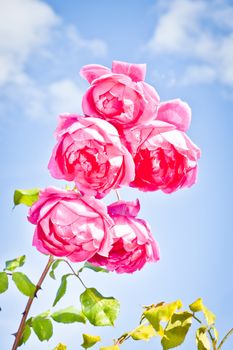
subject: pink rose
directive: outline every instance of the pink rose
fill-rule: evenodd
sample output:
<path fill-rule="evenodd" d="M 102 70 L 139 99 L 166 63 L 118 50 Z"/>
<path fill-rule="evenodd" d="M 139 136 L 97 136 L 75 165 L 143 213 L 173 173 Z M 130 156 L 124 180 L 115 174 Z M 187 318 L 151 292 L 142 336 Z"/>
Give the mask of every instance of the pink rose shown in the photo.
<path fill-rule="evenodd" d="M 176 129 L 176 126 L 156 119 L 148 125 L 142 126 L 137 126 L 124 133 L 125 137 L 125 141 L 134 159 L 135 165 L 135 179 L 129 186 L 135 187 L 142 191 L 152 191 L 161 190 L 166 193 L 170 193 L 175 191 L 180 188 L 189 187 L 193 185 L 196 181 L 197 171 L 197 161 L 200 156 L 200 150 L 188 137 L 184 132 Z"/>
<path fill-rule="evenodd" d="M 98 65 L 87 65 L 82 68 L 80 72 L 81 76 L 85 78 L 91 85 L 83 97 L 82 107 L 85 115 L 98 117 L 106 120 L 118 127 L 132 126 L 140 123 L 142 124 L 152 120 L 155 116 L 159 102 L 159 96 L 153 87 L 144 82 L 146 68 L 146 64 L 131 64 L 117 61 L 113 61 L 112 70 L 106 67 Z"/>
<path fill-rule="evenodd" d="M 54 149 L 48 166 L 52 176 L 59 179 L 64 179 L 70 181 L 74 180 L 78 189 L 83 193 L 101 198 L 107 194 L 112 189 L 116 189 L 123 185 L 127 185 L 134 179 L 134 165 L 132 157 L 126 148 L 121 144 L 118 133 L 115 127 L 106 121 L 97 118 L 74 115 L 60 117 L 60 121 L 56 133 L 58 141 Z"/>
<path fill-rule="evenodd" d="M 187 131 L 190 125 L 191 119 L 191 110 L 188 104 L 185 102 L 179 99 L 175 99 L 173 100 L 167 101 L 160 103 L 157 112 L 156 120 L 159 120 L 175 125 L 178 130 L 183 131 Z"/>
<path fill-rule="evenodd" d="M 111 271 L 115 271 L 118 273 L 131 273 L 142 268 L 146 262 L 153 262 L 159 260 L 159 251 L 157 243 L 153 237 L 147 222 L 136 217 L 140 209 L 140 205 L 138 200 L 134 202 L 128 202 L 121 200 L 108 206 L 108 212 L 115 224 L 112 229 L 113 242 L 113 246 L 109 253 L 108 257 L 103 257 L 98 253 L 89 260 L 94 265 L 104 266 Z"/>
<path fill-rule="evenodd" d="M 51 187 L 41 190 L 39 200 L 30 208 L 28 219 L 30 222 L 36 225 L 33 241 L 33 245 L 41 252 L 46 254 L 50 254 L 61 257 L 67 257 L 70 261 L 79 262 L 89 259 L 98 252 L 99 255 L 107 256 L 111 246 L 112 240 L 108 233 L 114 223 L 107 213 L 107 209 L 103 203 L 93 197 L 83 196 L 73 191 L 67 191 Z"/>

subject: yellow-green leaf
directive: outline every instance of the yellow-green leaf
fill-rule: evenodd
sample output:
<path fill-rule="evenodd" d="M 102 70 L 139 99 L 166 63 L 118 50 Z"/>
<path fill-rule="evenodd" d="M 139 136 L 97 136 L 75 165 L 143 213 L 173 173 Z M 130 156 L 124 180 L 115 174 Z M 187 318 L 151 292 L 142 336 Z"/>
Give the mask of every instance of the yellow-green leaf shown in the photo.
<path fill-rule="evenodd" d="M 130 336 L 135 340 L 143 340 L 147 341 L 151 338 L 156 335 L 155 331 L 152 325 L 150 324 L 146 325 L 141 325 L 139 326 L 131 332 L 130 331 Z"/>
<path fill-rule="evenodd" d="M 86 321 L 86 319 L 82 312 L 78 310 L 73 306 L 72 306 L 65 308 L 66 309 L 59 310 L 53 313 L 51 316 L 54 321 L 61 323 L 71 323 L 78 322 L 85 323 Z"/>
<path fill-rule="evenodd" d="M 29 338 L 31 334 L 31 330 L 29 325 L 27 324 L 25 324 L 22 334 L 22 335 L 18 344 L 18 346 L 22 346 L 21 345 L 26 343 Z"/>
<path fill-rule="evenodd" d="M 60 343 L 52 350 L 67 350 L 67 348 L 65 344 Z"/>
<path fill-rule="evenodd" d="M 5 266 L 4 270 L 11 271 L 15 270 L 15 269 L 24 265 L 26 258 L 26 256 L 24 255 L 22 256 L 20 256 L 16 258 L 5 262 Z"/>
<path fill-rule="evenodd" d="M 178 346 L 182 344 L 185 338 L 192 323 L 192 314 L 188 312 L 184 311 L 185 312 L 181 312 L 175 313 L 173 314 L 164 331 L 164 335 L 161 341 L 162 347 L 163 345 L 163 350 L 165 350 L 173 348 Z"/>
<path fill-rule="evenodd" d="M 39 196 L 40 189 L 38 188 L 34 188 L 32 189 L 27 190 L 19 189 L 15 190 L 14 195 L 14 204 L 15 206 L 21 204 L 23 204 L 30 207 L 32 204 L 38 200 Z"/>
<path fill-rule="evenodd" d="M 211 325 L 215 323 L 215 321 L 216 317 L 214 313 L 207 308 L 203 303 L 203 300 L 200 298 L 199 297 L 196 301 L 189 305 L 190 310 L 194 312 L 198 312 L 202 311 L 204 315 L 208 325 Z"/>
<path fill-rule="evenodd" d="M 162 321 L 169 321 L 176 310 L 180 309 L 182 306 L 181 300 L 177 300 L 177 301 L 165 304 L 158 306 L 153 306 L 150 308 L 144 311 L 143 315 L 144 315 L 146 319 L 150 322 L 156 331 L 160 336 L 163 336 L 164 332 L 162 325 L 159 323 Z"/>
<path fill-rule="evenodd" d="M 52 337 L 53 333 L 53 328 L 51 320 L 49 319 L 38 316 L 32 319 L 32 327 L 35 333 L 41 342 L 42 341 L 47 340 L 47 341 Z"/>
<path fill-rule="evenodd" d="M 18 272 L 13 272 L 12 275 L 12 279 L 14 282 L 19 291 L 25 295 L 31 297 L 33 297 L 36 289 L 36 287 L 24 273 Z"/>
<path fill-rule="evenodd" d="M 101 339 L 100 336 L 96 336 L 88 334 L 82 334 L 83 338 L 83 343 L 80 345 L 85 349 L 87 349 L 93 346 L 98 342 L 102 340 Z"/>
<path fill-rule="evenodd" d="M 8 288 L 8 277 L 6 272 L 0 272 L 0 294 L 5 292 Z"/>
<path fill-rule="evenodd" d="M 207 332 L 207 327 L 201 326 L 196 332 L 196 339 L 197 349 L 200 350 L 209 350 L 211 349 L 210 344 L 209 337 L 208 339 Z"/>
<path fill-rule="evenodd" d="M 56 259 L 52 265 L 51 267 L 51 271 L 49 273 L 50 277 L 55 280 L 56 279 L 55 277 L 55 273 L 54 273 L 56 268 L 57 268 L 59 264 L 64 260 L 60 259 Z"/>
<path fill-rule="evenodd" d="M 96 326 L 110 326 L 114 325 L 114 321 L 115 321 L 119 313 L 120 307 L 119 301 L 112 297 L 105 297 L 98 292 L 95 288 L 87 288 L 84 293 L 80 294 L 80 301 L 82 306 L 82 310 L 85 316 L 86 316 L 90 323 Z"/>
<path fill-rule="evenodd" d="M 112 346 L 102 347 L 101 346 L 100 350 L 120 350 L 119 346 L 115 345 Z"/>
<path fill-rule="evenodd" d="M 67 274 L 62 276 L 60 285 L 57 291 L 55 299 L 53 303 L 53 307 L 57 304 L 60 299 L 65 295 L 67 287 L 67 278 L 71 275 L 73 274 Z"/>

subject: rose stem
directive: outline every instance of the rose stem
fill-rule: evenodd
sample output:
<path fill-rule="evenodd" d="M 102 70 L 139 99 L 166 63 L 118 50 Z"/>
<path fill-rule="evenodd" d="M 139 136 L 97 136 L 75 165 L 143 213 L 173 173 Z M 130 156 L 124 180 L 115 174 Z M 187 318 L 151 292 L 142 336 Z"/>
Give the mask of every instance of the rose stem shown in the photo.
<path fill-rule="evenodd" d="M 36 286 L 35 292 L 33 296 L 29 298 L 24 311 L 22 314 L 23 315 L 17 332 L 15 336 L 15 340 L 13 345 L 12 350 L 16 350 L 18 348 L 18 344 L 21 338 L 25 325 L 26 320 L 30 309 L 34 299 L 37 295 L 38 290 L 42 289 L 41 288 L 41 286 L 54 260 L 53 256 L 50 256 L 48 261 L 44 269 L 38 282 Z"/>

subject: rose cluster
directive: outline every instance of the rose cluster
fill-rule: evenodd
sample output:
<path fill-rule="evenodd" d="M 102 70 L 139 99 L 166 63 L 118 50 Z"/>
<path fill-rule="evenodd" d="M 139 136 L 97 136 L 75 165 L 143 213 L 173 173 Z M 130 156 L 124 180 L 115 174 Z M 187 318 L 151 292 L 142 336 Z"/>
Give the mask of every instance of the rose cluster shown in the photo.
<path fill-rule="evenodd" d="M 189 187 L 195 183 L 197 174 L 197 161 L 200 156 L 200 150 L 185 133 L 189 127 L 191 119 L 191 110 L 187 104 L 179 99 L 161 102 L 155 89 L 145 82 L 146 65 L 113 61 L 112 69 L 99 65 L 89 65 L 82 67 L 80 74 L 91 84 L 82 98 L 83 115 L 61 115 L 55 134 L 57 141 L 48 165 L 51 175 L 55 178 L 75 182 L 74 190 L 62 190 L 55 188 L 47 188 L 41 191 L 39 200 L 31 207 L 29 214 L 29 221 L 36 225 L 33 243 L 42 253 L 65 257 L 75 262 L 88 261 L 95 265 L 105 266 L 111 271 L 130 273 L 142 268 L 145 263 L 159 260 L 159 249 L 147 223 L 137 217 L 140 207 L 139 200 L 128 202 L 121 200 L 107 206 L 100 200 L 112 190 L 125 186 L 134 187 L 142 191 L 152 191 L 161 190 L 167 194 L 185 187 Z"/>

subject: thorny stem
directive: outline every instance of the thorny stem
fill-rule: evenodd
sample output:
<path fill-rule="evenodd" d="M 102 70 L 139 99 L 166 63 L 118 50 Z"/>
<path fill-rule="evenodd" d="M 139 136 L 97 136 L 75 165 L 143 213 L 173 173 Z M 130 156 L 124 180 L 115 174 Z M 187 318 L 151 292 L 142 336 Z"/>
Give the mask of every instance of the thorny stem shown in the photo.
<path fill-rule="evenodd" d="M 67 260 L 63 259 L 60 259 L 63 261 L 68 265 L 71 270 L 74 276 L 75 275 L 77 277 L 85 289 L 87 289 L 87 287 L 84 283 L 79 275 L 78 271 L 77 274 L 71 265 Z"/>
<path fill-rule="evenodd" d="M 219 350 L 223 347 L 222 346 L 228 338 L 233 332 L 233 328 L 232 327 L 224 337 L 220 343 L 217 349 L 218 350 Z"/>
<path fill-rule="evenodd" d="M 36 296 L 37 298 L 37 293 L 41 288 L 41 286 L 54 260 L 53 256 L 50 256 L 48 261 L 35 288 L 35 292 L 33 296 L 29 298 L 24 311 L 22 314 L 22 318 L 17 332 L 15 336 L 15 340 L 13 345 L 12 350 L 16 350 L 18 347 L 19 342 L 21 338 L 25 325 L 27 317 L 34 299 Z"/>

